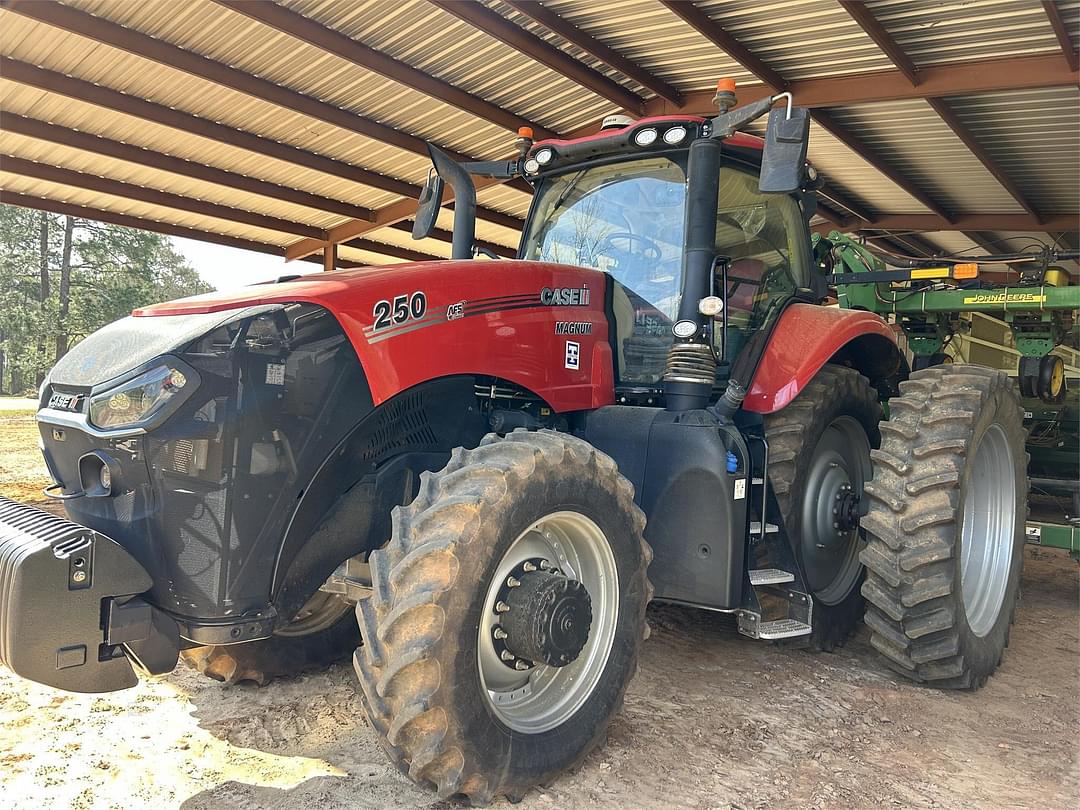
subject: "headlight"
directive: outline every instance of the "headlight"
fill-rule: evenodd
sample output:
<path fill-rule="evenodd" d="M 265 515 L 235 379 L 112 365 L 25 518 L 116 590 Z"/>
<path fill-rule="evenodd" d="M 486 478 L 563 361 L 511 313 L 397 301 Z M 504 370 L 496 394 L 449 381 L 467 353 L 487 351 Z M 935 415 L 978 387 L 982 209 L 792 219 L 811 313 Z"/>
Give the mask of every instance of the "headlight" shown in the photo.
<path fill-rule="evenodd" d="M 549 148 L 542 148 L 535 153 L 534 157 L 539 165 L 546 165 L 551 161 L 554 155 L 553 150 Z"/>
<path fill-rule="evenodd" d="M 189 384 L 186 374 L 174 365 L 163 363 L 110 390 L 90 397 L 90 422 L 98 428 L 107 429 L 133 426 L 151 419 L 174 401 Z"/>
<path fill-rule="evenodd" d="M 657 130 L 653 128 L 647 128 L 638 131 L 634 136 L 634 141 L 638 146 L 643 147 L 651 145 L 657 139 Z"/>
<path fill-rule="evenodd" d="M 540 167 L 539 164 L 535 158 L 528 158 L 524 164 L 524 169 L 527 174 L 534 174 L 538 172 Z"/>
<path fill-rule="evenodd" d="M 674 126 L 666 131 L 663 136 L 663 139 L 667 144 L 674 145 L 680 142 L 685 138 L 687 131 L 685 127 L 681 126 Z"/>

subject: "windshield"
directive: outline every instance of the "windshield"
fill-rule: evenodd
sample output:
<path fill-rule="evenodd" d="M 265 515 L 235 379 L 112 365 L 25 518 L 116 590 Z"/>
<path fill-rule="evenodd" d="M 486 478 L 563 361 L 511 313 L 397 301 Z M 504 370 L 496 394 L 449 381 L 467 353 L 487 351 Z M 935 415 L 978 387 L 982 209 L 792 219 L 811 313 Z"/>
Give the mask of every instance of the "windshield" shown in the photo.
<path fill-rule="evenodd" d="M 660 156 L 592 167 L 561 175 L 546 183 L 539 194 L 525 246 L 524 258 L 589 267 L 611 274 L 622 286 L 671 319 L 677 312 L 682 251 L 685 192 L 685 171 L 670 159 Z"/>

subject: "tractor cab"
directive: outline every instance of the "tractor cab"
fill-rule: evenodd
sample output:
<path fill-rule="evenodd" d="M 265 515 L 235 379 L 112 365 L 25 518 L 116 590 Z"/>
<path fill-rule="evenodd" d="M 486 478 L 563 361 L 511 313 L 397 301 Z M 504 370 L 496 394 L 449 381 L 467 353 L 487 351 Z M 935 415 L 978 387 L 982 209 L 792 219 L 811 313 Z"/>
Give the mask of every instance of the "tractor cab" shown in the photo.
<path fill-rule="evenodd" d="M 534 144 L 523 163 L 525 175 L 537 188 L 520 247 L 520 259 L 588 266 L 611 276 L 611 298 L 616 333 L 614 341 L 619 393 L 633 400 L 659 395 L 681 303 L 688 199 L 692 192 L 688 184 L 689 144 L 708 135 L 710 124 L 704 118 L 658 117 L 618 122 L 595 135 L 571 141 L 549 140 Z M 722 142 L 718 203 L 710 212 L 719 262 L 713 267 L 704 296 L 719 300 L 718 320 L 706 321 L 704 337 L 716 354 L 721 380 L 748 338 L 765 323 L 774 304 L 810 286 L 809 240 L 799 196 L 759 190 L 763 140 L 740 132 Z"/>
<path fill-rule="evenodd" d="M 441 200 L 443 177 L 451 183 L 457 200 L 454 232 L 455 258 L 470 257 L 476 194 L 469 174 L 508 178 L 520 175 L 536 188 L 519 249 L 519 259 L 592 268 L 608 275 L 616 388 L 621 402 L 651 404 L 663 401 L 671 411 L 706 407 L 718 382 L 732 384 L 731 371 L 753 335 L 766 330 L 792 298 L 821 299 L 811 292 L 813 266 L 807 222 L 813 211 L 813 173 L 805 163 L 808 128 L 806 110 L 791 108 L 789 94 L 765 98 L 735 110 L 734 83 L 720 82 L 716 97 L 718 117 L 660 116 L 635 121 L 625 116 L 610 116 L 597 134 L 569 140 L 551 139 L 533 143 L 527 130 L 520 133 L 517 161 L 460 165 L 432 147 L 435 170 L 423 191 L 413 236 L 420 238 L 429 233 Z M 767 113 L 770 117 L 764 140 L 736 130 Z M 758 360 L 749 353 L 732 397 L 739 399 Z M 772 111 L 772 105 L 786 95 L 788 105 Z"/>

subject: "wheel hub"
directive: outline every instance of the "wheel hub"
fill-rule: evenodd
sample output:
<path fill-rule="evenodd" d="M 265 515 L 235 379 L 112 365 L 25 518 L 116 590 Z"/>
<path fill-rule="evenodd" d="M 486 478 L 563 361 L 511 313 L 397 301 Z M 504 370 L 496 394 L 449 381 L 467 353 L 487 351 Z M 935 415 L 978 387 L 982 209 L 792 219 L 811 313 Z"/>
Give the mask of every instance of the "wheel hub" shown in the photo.
<path fill-rule="evenodd" d="M 845 534 L 856 528 L 859 522 L 860 506 L 860 499 L 858 494 L 854 492 L 851 483 L 844 483 L 834 497 L 833 516 L 833 526 L 840 533 Z"/>
<path fill-rule="evenodd" d="M 592 602 L 586 586 L 579 581 L 570 579 L 554 569 L 546 569 L 546 561 L 530 563 L 523 564 L 520 576 L 510 575 L 497 608 L 505 608 L 500 617 L 500 624 L 494 631 L 496 644 L 501 641 L 506 652 L 500 651 L 500 657 L 506 666 L 520 670 L 540 662 L 553 667 L 564 667 L 576 660 L 587 643 L 592 622 Z"/>

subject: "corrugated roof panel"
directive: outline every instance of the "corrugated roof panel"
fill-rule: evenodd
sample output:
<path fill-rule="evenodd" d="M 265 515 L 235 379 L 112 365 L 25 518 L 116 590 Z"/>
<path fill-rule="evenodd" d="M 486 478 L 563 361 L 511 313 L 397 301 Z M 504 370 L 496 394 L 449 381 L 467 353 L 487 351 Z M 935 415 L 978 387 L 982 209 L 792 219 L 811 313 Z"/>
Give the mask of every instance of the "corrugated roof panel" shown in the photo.
<path fill-rule="evenodd" d="M 101 108 L 79 100 L 55 95 L 33 88 L 0 79 L 0 107 L 6 111 L 174 156 L 328 197 L 372 207 L 383 207 L 401 198 L 397 195 L 371 188 L 340 177 L 272 158 L 213 140 L 184 133 L 166 126 Z"/>
<path fill-rule="evenodd" d="M 46 198 L 100 210 L 143 218 L 160 222 L 262 242 L 283 247 L 297 240 L 296 236 L 262 228 L 244 225 L 114 196 L 11 174 L 0 169 L 0 187 L 9 192 Z"/>
<path fill-rule="evenodd" d="M 326 229 L 348 220 L 342 215 L 322 212 L 287 202 L 282 202 L 229 187 L 180 176 L 67 147 L 33 139 L 0 130 L 0 166 L 7 155 L 155 190 L 159 190 L 190 199 L 209 202 L 233 209 L 276 217 L 289 222 Z"/>
<path fill-rule="evenodd" d="M 917 66 L 1051 52 L 1059 49 L 1055 35 L 1041 3 L 1028 0 L 868 0 L 867 6 Z"/>
<path fill-rule="evenodd" d="M 600 118 L 614 105 L 564 76 L 536 62 L 507 45 L 423 0 L 364 0 L 352 3 L 340 3 L 333 0 L 290 0 L 289 7 L 372 47 L 556 131 L 569 132 Z"/>
<path fill-rule="evenodd" d="M 1022 208 L 924 100 L 903 101 L 858 105 L 829 109 L 833 118 L 860 138 L 885 164 L 897 170 L 916 187 L 924 191 L 948 210 L 962 210 L 970 205 L 970 200 L 978 200 L 979 211 L 989 213 L 1024 213 Z"/>
<path fill-rule="evenodd" d="M 951 106 L 987 151 L 998 161 L 1009 176 L 1040 210 L 1049 213 L 1080 212 L 1080 90 L 1073 88 L 1056 88 L 951 98 Z M 982 202 L 971 195 L 966 201 L 969 208 Z"/>

